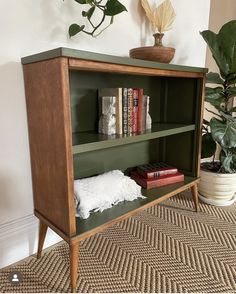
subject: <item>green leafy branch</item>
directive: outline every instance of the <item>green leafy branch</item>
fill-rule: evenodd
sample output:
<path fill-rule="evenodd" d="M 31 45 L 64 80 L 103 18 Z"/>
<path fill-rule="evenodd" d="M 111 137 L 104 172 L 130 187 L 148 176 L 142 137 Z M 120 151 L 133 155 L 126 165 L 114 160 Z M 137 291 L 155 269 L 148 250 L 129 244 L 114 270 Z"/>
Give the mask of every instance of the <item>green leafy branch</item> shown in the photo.
<path fill-rule="evenodd" d="M 86 18 L 88 20 L 90 27 L 86 28 L 84 24 L 78 24 L 74 23 L 70 25 L 69 30 L 69 35 L 70 37 L 74 36 L 79 33 L 82 32 L 89 35 L 93 37 L 97 37 L 99 35 L 112 24 L 114 20 L 114 16 L 123 12 L 123 11 L 127 11 L 126 7 L 117 0 L 106 0 L 106 1 L 105 5 L 103 0 L 73 0 L 78 3 L 82 5 L 89 6 L 87 10 L 83 10 L 82 13 L 82 17 Z M 100 12 L 101 16 L 98 22 L 95 23 L 93 17 L 96 12 Z M 110 21 L 108 25 L 103 28 L 102 27 L 102 26 L 105 21 L 107 17 L 110 17 Z"/>

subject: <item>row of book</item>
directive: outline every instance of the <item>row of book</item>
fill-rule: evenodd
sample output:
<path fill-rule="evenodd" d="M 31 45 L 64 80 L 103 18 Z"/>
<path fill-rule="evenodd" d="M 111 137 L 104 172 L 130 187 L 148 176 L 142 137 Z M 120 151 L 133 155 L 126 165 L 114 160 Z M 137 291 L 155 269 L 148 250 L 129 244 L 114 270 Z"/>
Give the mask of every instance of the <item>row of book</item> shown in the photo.
<path fill-rule="evenodd" d="M 116 134 L 122 134 L 129 135 L 134 134 L 141 133 L 151 128 L 151 118 L 149 114 L 149 96 L 143 94 L 143 88 L 103 88 L 99 90 L 99 114 L 100 118 L 103 114 L 103 123 L 106 127 L 102 128 L 103 132 L 109 132 L 109 125 L 110 129 L 114 124 L 114 122 L 109 115 L 109 110 L 111 115 L 115 115 L 115 123 Z M 112 106 L 115 98 L 115 114 L 113 113 Z"/>
<path fill-rule="evenodd" d="M 146 189 L 150 189 L 159 187 L 175 183 L 184 181 L 184 176 L 180 171 L 179 173 L 178 169 L 165 163 L 161 162 L 157 163 L 151 163 L 143 165 L 138 166 L 135 170 L 131 172 L 131 178 L 136 181 L 136 183 Z"/>

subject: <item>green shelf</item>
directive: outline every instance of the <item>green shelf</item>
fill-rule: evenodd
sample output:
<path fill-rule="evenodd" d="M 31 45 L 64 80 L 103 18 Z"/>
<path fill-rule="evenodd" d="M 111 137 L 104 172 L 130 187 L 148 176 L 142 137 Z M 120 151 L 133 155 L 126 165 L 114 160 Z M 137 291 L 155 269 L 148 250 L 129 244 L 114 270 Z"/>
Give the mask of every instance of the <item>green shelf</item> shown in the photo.
<path fill-rule="evenodd" d="M 196 130 L 194 124 L 189 125 L 181 124 L 154 123 L 151 130 L 145 132 L 141 134 L 128 136 L 129 135 L 113 135 L 109 136 L 107 135 L 99 134 L 93 131 L 74 133 L 72 134 L 73 150 L 73 154 L 78 154 L 86 152 L 92 151 L 114 147 L 122 145 L 136 143 L 144 141 L 168 136 Z"/>
<path fill-rule="evenodd" d="M 125 201 L 116 205 L 111 208 L 104 210 L 102 213 L 98 212 L 91 213 L 90 217 L 87 219 L 82 219 L 76 216 L 76 230 L 77 228 L 76 236 L 81 235 L 99 227 L 101 227 L 101 231 L 103 229 L 102 226 L 116 219 L 119 221 L 119 218 L 123 218 L 126 214 L 130 214 L 130 212 L 135 213 L 140 210 L 145 209 L 145 207 L 152 203 L 152 205 L 159 203 L 168 195 L 170 197 L 177 193 L 175 192 L 179 189 L 179 192 L 185 190 L 192 183 L 196 182 L 197 178 L 193 177 L 185 176 L 184 182 L 182 182 L 165 186 L 148 190 L 142 188 L 142 194 L 148 198 L 142 199 L 137 199 L 133 201 Z"/>

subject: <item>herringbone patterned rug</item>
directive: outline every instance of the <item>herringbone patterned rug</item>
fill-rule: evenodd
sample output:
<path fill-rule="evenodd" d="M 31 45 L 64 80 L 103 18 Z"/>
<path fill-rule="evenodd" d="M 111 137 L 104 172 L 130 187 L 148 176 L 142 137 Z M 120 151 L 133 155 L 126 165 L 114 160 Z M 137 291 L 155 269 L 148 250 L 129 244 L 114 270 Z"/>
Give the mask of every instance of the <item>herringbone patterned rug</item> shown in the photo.
<path fill-rule="evenodd" d="M 236 293 L 236 205 L 222 209 L 200 203 L 200 213 L 193 212 L 193 204 L 186 194 L 181 194 L 166 201 L 162 204 L 151 208 L 110 228 L 106 231 L 98 234 L 82 242 L 79 264 L 78 292 L 176 292 L 180 293 L 195 292 L 225 292 Z M 70 292 L 68 248 L 64 242 L 60 245 L 46 252 L 40 260 L 32 257 L 12 268 L 0 271 L 0 292 Z M 23 274 L 23 282 L 17 286 L 12 286 L 8 281 L 8 274 L 13 269 L 19 271 Z"/>

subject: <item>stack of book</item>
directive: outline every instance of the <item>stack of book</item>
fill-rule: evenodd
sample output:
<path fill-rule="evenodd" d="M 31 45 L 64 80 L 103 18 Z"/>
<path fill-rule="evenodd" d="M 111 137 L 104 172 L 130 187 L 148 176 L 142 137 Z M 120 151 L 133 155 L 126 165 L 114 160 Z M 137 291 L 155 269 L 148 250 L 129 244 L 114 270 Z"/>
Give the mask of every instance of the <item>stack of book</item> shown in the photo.
<path fill-rule="evenodd" d="M 151 163 L 144 165 L 137 166 L 135 170 L 131 172 L 131 178 L 136 181 L 136 183 L 146 189 L 150 189 L 159 187 L 175 183 L 184 181 L 184 175 L 178 171 L 178 169 L 161 162 L 162 163 Z"/>
<path fill-rule="evenodd" d="M 143 88 L 101 88 L 98 93 L 99 99 L 99 118 L 103 113 L 102 107 L 103 103 L 103 99 L 107 99 L 108 97 L 112 97 L 116 99 L 116 134 L 125 135 L 129 135 L 141 133 L 151 128 L 151 119 L 149 113 L 149 96 L 143 94 Z"/>

